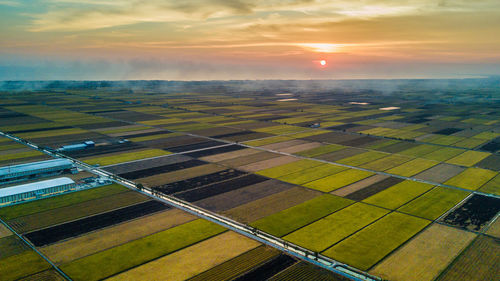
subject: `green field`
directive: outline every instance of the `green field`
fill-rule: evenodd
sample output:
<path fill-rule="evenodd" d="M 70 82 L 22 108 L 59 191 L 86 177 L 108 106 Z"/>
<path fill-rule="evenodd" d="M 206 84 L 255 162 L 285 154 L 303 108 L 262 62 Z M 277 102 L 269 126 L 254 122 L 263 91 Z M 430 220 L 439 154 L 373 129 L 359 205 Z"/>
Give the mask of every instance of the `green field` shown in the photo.
<path fill-rule="evenodd" d="M 466 139 L 453 144 L 454 146 L 466 148 L 472 149 L 486 142 L 486 140 L 479 139 L 475 138 L 468 138 Z"/>
<path fill-rule="evenodd" d="M 7 257 L 18 254 L 25 251 L 30 248 L 16 236 L 14 235 L 9 235 L 9 236 L 1 238 L 0 239 L 0 260 Z"/>
<path fill-rule="evenodd" d="M 0 279 L 6 281 L 13 280 L 17 280 L 21 278 L 44 270 L 50 268 L 50 264 L 46 262 L 43 258 L 33 251 L 25 251 L 25 252 L 5 258 L 0 260 Z"/>
<path fill-rule="evenodd" d="M 398 153 L 398 154 L 416 157 L 420 157 L 426 154 L 428 154 L 441 148 L 440 146 L 430 145 L 425 144 L 421 144 L 421 145 L 415 147 L 399 152 Z"/>
<path fill-rule="evenodd" d="M 479 189 L 479 191 L 493 194 L 500 195 L 500 175 L 497 175 L 485 184 Z"/>
<path fill-rule="evenodd" d="M 389 156 L 388 156 L 369 163 L 360 166 L 360 167 L 377 171 L 384 171 L 386 170 L 402 164 L 409 161 L 413 159 L 412 157 L 401 155 L 394 154 Z"/>
<path fill-rule="evenodd" d="M 348 264 L 362 270 L 367 270 L 380 260 L 418 232 L 430 223 L 430 221 L 398 213 L 391 213 L 360 231 L 323 252 L 323 254 L 337 260 Z"/>
<path fill-rule="evenodd" d="M 389 211 L 376 207 L 360 203 L 356 203 L 345 208 L 300 229 L 282 238 L 303 247 L 318 252 L 322 251 L 377 219 L 388 213 Z"/>
<path fill-rule="evenodd" d="M 321 178 L 340 172 L 347 169 L 346 167 L 334 165 L 335 164 L 321 164 L 323 165 L 313 167 L 280 177 L 279 180 L 299 185 L 301 185 L 315 180 Z"/>
<path fill-rule="evenodd" d="M 347 147 L 341 145 L 333 144 L 328 144 L 330 145 L 325 145 L 311 149 L 304 151 L 302 151 L 295 154 L 306 157 L 314 157 L 328 153 L 340 150 Z"/>
<path fill-rule="evenodd" d="M 159 149 L 146 149 L 146 150 L 131 152 L 127 152 L 115 155 L 97 157 L 83 160 L 85 162 L 91 165 L 99 164 L 100 166 L 104 166 L 121 163 L 131 161 L 148 158 L 172 154 L 170 152 Z"/>
<path fill-rule="evenodd" d="M 349 169 L 311 182 L 304 185 L 306 187 L 318 190 L 325 192 L 329 192 L 358 181 L 370 176 L 375 173 L 359 170 L 353 169 Z"/>
<path fill-rule="evenodd" d="M 0 161 L 6 161 L 19 159 L 31 157 L 40 156 L 45 155 L 45 154 L 39 151 L 35 150 L 30 150 L 26 151 L 13 153 L 3 154 L 0 155 L 1 156 Z"/>
<path fill-rule="evenodd" d="M 399 207 L 419 195 L 427 191 L 433 187 L 433 185 L 412 181 L 406 180 L 401 182 L 363 200 L 363 202 L 379 206 L 390 209 L 395 209 Z"/>
<path fill-rule="evenodd" d="M 490 155 L 492 154 L 486 152 L 472 151 L 467 151 L 446 161 L 446 163 L 462 166 L 470 167 L 479 162 Z"/>
<path fill-rule="evenodd" d="M 294 230 L 299 228 L 320 218 L 347 206 L 353 203 L 353 201 L 329 194 L 325 194 L 279 212 L 263 218 L 252 223 L 251 225 L 263 231 L 279 237 L 287 234 Z"/>
<path fill-rule="evenodd" d="M 286 164 L 266 169 L 255 172 L 257 174 L 272 178 L 277 178 L 293 173 L 306 169 L 321 165 L 324 163 L 322 162 L 312 160 L 304 159 L 302 160 L 296 161 Z"/>
<path fill-rule="evenodd" d="M 9 224 L 17 231 L 21 233 L 65 222 L 74 220 L 103 212 L 111 211 L 111 210 L 150 200 L 150 198 L 142 194 L 135 191 L 130 191 L 99 198 L 78 203 L 25 216 L 16 218 L 8 221 Z"/>
<path fill-rule="evenodd" d="M 445 147 L 447 148 L 442 148 L 440 149 L 424 155 L 421 157 L 423 158 L 431 160 L 440 161 L 445 161 L 459 154 L 464 152 L 466 150 L 455 148 Z"/>
<path fill-rule="evenodd" d="M 406 213 L 428 219 L 433 220 L 437 219 L 441 215 L 454 206 L 470 194 L 470 193 L 463 191 L 454 189 L 444 188 L 438 186 L 418 198 L 399 208 L 398 211 Z"/>
<path fill-rule="evenodd" d="M 293 140 L 294 139 L 286 136 L 273 136 L 275 137 L 270 137 L 261 139 L 244 142 L 244 144 L 251 146 L 262 146 L 264 145 L 276 143 L 291 140 Z"/>
<path fill-rule="evenodd" d="M 0 208 L 0 217 L 5 220 L 10 220 L 15 218 L 50 210 L 75 204 L 123 192 L 128 191 L 128 189 L 118 184 L 114 184 L 106 186 L 75 192 L 66 194 L 41 200 L 38 200 L 8 207 Z"/>
<path fill-rule="evenodd" d="M 413 160 L 412 160 L 401 165 L 393 168 L 386 171 L 388 173 L 396 174 L 397 175 L 409 177 L 428 169 L 440 163 L 435 161 L 424 159 L 418 158 Z"/>
<path fill-rule="evenodd" d="M 0 146 L 0 151 L 4 151 L 14 149 L 25 148 L 26 146 L 22 144 L 13 142 L 8 142 L 10 143 L 6 145 L 4 144 Z"/>
<path fill-rule="evenodd" d="M 469 168 L 452 178 L 445 182 L 444 184 L 463 188 L 472 190 L 476 190 L 486 183 L 499 173 L 493 171 L 484 169 L 476 168 Z"/>
<path fill-rule="evenodd" d="M 387 156 L 390 155 L 387 153 L 371 151 L 369 151 L 364 153 L 359 154 L 336 161 L 336 162 L 347 165 L 355 166 L 359 166 L 363 164 L 371 162 Z"/>
<path fill-rule="evenodd" d="M 71 263 L 61 266 L 61 269 L 66 273 L 74 280 L 99 280 L 167 254 L 225 231 L 223 227 L 205 220 L 199 219 L 164 231 L 94 254 L 77 260 Z"/>

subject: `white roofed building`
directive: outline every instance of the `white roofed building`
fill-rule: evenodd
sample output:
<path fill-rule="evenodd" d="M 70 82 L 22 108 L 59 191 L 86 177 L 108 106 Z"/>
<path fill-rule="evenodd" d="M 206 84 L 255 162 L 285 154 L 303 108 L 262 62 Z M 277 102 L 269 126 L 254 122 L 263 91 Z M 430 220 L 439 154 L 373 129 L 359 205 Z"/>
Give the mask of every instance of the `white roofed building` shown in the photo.
<path fill-rule="evenodd" d="M 41 161 L 9 166 L 0 167 L 0 184 L 10 182 L 29 179 L 34 178 L 40 176 L 45 176 L 59 174 L 65 172 L 77 173 L 76 168 L 70 160 L 66 159 L 53 159 L 51 160 Z"/>
<path fill-rule="evenodd" d="M 20 201 L 31 199 L 35 199 L 40 197 L 54 194 L 67 191 L 76 188 L 76 183 L 72 179 L 65 177 L 56 178 L 48 180 L 25 184 L 4 188 L 0 188 L 0 205 L 8 204 Z"/>

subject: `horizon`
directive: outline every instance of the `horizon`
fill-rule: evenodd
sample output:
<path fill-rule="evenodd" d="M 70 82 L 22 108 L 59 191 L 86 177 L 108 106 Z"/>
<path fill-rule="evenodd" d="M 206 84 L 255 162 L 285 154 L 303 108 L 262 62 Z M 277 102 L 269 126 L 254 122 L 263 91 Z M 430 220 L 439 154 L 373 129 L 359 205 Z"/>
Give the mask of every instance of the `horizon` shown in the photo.
<path fill-rule="evenodd" d="M 500 42 L 498 35 L 500 4 L 494 0 L 471 1 L 395 1 L 367 0 L 354 3 L 350 1 L 250 1 L 244 0 L 227 2 L 215 0 L 207 1 L 189 0 L 180 4 L 170 1 L 101 1 L 45 0 L 34 3 L 26 1 L 0 1 L 0 49 L 0 80 L 46 81 L 51 80 L 171 80 L 175 81 L 286 80 L 430 79 L 448 79 L 500 75 Z"/>

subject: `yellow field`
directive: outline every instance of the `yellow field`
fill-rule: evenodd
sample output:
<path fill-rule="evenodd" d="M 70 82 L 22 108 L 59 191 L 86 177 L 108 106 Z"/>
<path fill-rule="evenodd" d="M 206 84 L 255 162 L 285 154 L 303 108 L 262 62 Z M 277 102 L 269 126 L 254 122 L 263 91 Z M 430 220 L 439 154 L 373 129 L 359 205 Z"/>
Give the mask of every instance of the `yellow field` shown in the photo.
<path fill-rule="evenodd" d="M 102 250 L 106 249 L 158 232 L 184 223 L 195 219 L 196 217 L 177 209 L 167 211 L 163 212 L 125 223 L 109 228 L 104 229 L 79 237 L 48 246 L 40 250 L 49 257 L 53 261 L 57 263 L 67 263 L 78 258 L 92 254 Z"/>
<path fill-rule="evenodd" d="M 473 233 L 460 230 L 442 225 L 436 224 L 431 226 L 413 239 L 407 244 L 384 260 L 369 272 L 375 275 L 394 281 L 412 281 L 410 280 L 421 281 L 432 280 L 473 240 L 476 235 Z"/>
<path fill-rule="evenodd" d="M 259 246 L 259 243 L 255 241 L 231 231 L 206 240 L 189 247 L 120 274 L 106 280 L 167 280 L 171 281 L 180 280 L 184 280 L 200 273 L 243 253 Z"/>

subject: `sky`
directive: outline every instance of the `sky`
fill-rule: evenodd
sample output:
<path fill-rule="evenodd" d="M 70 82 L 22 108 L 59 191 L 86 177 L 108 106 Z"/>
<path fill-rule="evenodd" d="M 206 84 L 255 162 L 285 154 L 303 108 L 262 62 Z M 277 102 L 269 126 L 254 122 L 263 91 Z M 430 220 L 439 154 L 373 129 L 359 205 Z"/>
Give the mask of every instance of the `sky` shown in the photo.
<path fill-rule="evenodd" d="M 123 80 L 130 79 L 201 80 L 262 79 L 337 79 L 458 78 L 500 75 L 500 0 L 337 0 L 333 1 L 317 0 L 114 0 L 46 0 L 26 1 L 0 0 L 0 80 Z"/>

